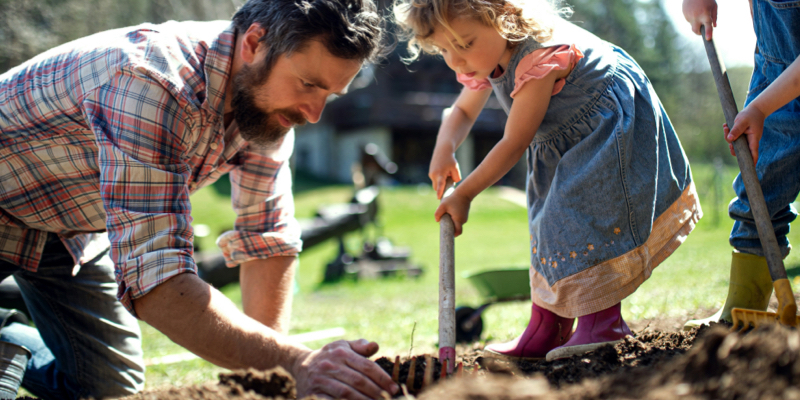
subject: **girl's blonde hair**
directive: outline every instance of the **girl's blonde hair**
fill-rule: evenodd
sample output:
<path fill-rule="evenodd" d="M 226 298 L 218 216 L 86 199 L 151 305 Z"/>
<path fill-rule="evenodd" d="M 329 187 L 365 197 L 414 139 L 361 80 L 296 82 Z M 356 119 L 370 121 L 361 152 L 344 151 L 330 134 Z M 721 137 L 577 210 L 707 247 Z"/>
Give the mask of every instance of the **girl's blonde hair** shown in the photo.
<path fill-rule="evenodd" d="M 396 0 L 394 6 L 394 17 L 400 29 L 400 39 L 408 41 L 409 56 L 403 60 L 409 62 L 416 60 L 422 52 L 439 55 L 440 50 L 432 42 L 430 38 L 438 25 L 448 30 L 463 47 L 464 41 L 451 27 L 449 22 L 458 18 L 473 18 L 488 26 L 492 26 L 512 45 L 530 37 L 539 42 L 545 42 L 551 38 L 555 21 L 562 16 L 568 16 L 572 13 L 569 7 L 559 7 L 560 0 Z"/>

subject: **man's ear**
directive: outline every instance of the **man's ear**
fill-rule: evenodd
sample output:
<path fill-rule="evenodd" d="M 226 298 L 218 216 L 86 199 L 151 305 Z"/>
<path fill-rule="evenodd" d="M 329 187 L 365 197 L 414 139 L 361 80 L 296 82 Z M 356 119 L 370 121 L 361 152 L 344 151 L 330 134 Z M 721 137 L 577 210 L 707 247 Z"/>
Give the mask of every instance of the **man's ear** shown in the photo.
<path fill-rule="evenodd" d="M 259 40 L 267 33 L 266 29 L 262 28 L 260 24 L 254 22 L 243 35 L 241 43 L 241 56 L 243 61 L 249 64 L 254 63 L 256 59 L 256 55 L 261 47 L 262 46 L 266 47 L 266 44 Z"/>

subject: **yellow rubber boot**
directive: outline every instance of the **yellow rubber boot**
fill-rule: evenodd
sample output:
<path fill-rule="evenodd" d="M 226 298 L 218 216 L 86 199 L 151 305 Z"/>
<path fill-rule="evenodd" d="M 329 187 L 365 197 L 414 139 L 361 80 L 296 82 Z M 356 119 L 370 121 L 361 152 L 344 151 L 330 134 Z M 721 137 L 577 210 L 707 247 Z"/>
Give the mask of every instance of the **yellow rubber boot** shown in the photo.
<path fill-rule="evenodd" d="M 744 253 L 733 252 L 732 257 L 729 289 L 726 301 L 722 309 L 710 317 L 703 319 L 691 320 L 684 324 L 684 330 L 690 330 L 701 325 L 721 321 L 732 323 L 731 310 L 735 308 L 744 308 L 762 311 L 766 311 L 773 288 L 773 284 L 765 257 Z"/>

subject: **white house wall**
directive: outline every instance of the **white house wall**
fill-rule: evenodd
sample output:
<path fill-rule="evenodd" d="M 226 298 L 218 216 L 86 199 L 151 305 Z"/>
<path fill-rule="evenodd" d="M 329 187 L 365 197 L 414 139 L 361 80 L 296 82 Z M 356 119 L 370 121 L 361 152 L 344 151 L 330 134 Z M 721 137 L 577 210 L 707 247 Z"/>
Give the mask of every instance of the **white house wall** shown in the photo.
<path fill-rule="evenodd" d="M 391 159 L 392 150 L 391 131 L 387 128 L 377 127 L 348 131 L 335 132 L 332 126 L 318 125 L 309 125 L 296 128 L 297 133 L 295 140 L 294 165 L 296 169 L 308 172 L 318 177 L 333 180 L 344 183 L 352 183 L 351 170 L 353 163 L 360 162 L 361 152 L 364 146 L 370 143 L 378 145 L 381 151 Z"/>
<path fill-rule="evenodd" d="M 388 128 L 382 127 L 374 127 L 356 130 L 339 132 L 333 139 L 333 146 L 328 148 L 333 152 L 331 159 L 336 160 L 329 170 L 329 178 L 342 182 L 352 182 L 351 168 L 354 163 L 360 162 L 362 149 L 369 143 L 373 143 L 377 145 L 381 151 L 391 159 L 392 151 L 392 137 L 391 132 Z"/>
<path fill-rule="evenodd" d="M 296 128 L 294 158 L 293 160 L 294 168 L 310 173 L 316 176 L 328 178 L 330 170 L 335 162 L 331 149 L 334 135 L 334 131 L 333 127 L 320 124 L 318 125 L 308 125 Z"/>

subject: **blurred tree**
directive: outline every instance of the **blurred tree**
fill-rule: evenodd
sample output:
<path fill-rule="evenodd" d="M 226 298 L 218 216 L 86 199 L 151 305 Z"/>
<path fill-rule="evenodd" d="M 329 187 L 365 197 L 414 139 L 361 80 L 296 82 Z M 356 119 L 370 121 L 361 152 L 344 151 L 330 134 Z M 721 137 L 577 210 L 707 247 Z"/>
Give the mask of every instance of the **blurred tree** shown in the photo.
<path fill-rule="evenodd" d="M 245 0 L 124 0 L 0 0 L 0 40 L 3 44 L 3 50 L 0 54 L 0 73 L 5 71 L 46 50 L 63 43 L 104 30 L 134 25 L 146 22 L 160 23 L 170 19 L 181 20 L 202 20 L 229 19 L 235 10 Z"/>
<path fill-rule="evenodd" d="M 661 2 L 656 0 L 568 0 L 574 11 L 571 21 L 598 36 L 622 48 L 632 56 L 644 70 L 651 81 L 666 109 L 672 109 L 677 101 L 676 84 L 681 78 L 682 57 L 678 47 L 677 34 Z"/>
<path fill-rule="evenodd" d="M 574 11 L 571 21 L 602 38 L 623 48 L 637 61 L 646 73 L 668 113 L 690 159 L 694 162 L 708 162 L 721 157 L 727 164 L 735 164 L 735 158 L 728 156 L 728 148 L 722 137 L 722 126 L 724 119 L 712 76 L 708 69 L 704 54 L 697 54 L 689 49 L 685 40 L 679 36 L 665 10 L 663 1 L 674 0 L 568 0 Z M 741 67 L 728 70 L 735 96 L 741 109 L 746 92 L 751 68 Z"/>

